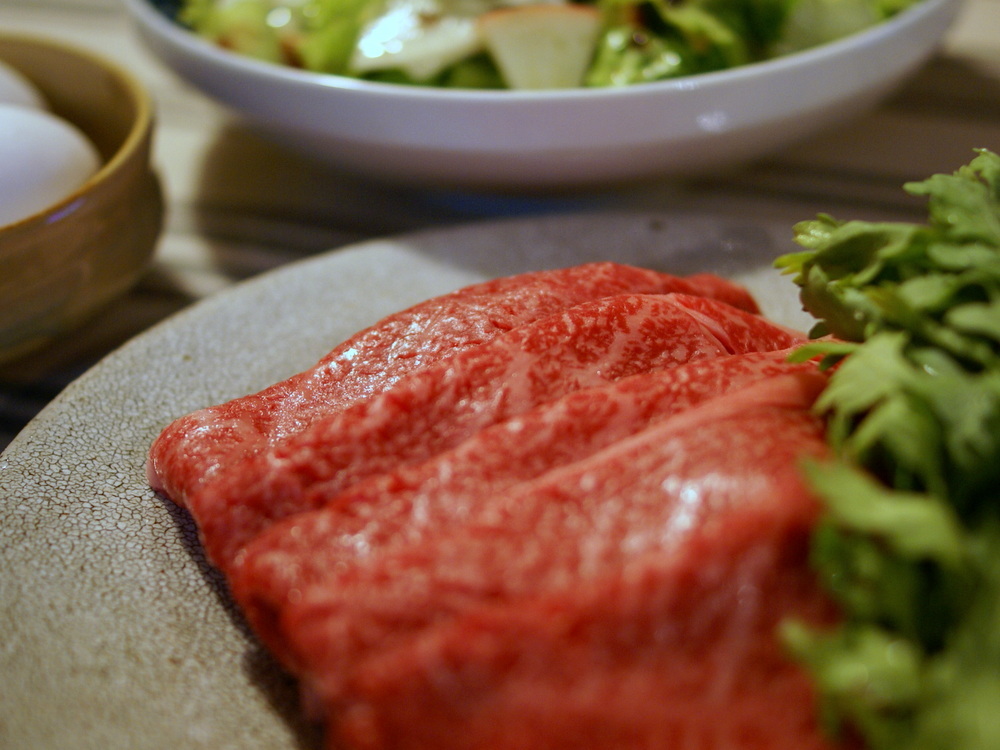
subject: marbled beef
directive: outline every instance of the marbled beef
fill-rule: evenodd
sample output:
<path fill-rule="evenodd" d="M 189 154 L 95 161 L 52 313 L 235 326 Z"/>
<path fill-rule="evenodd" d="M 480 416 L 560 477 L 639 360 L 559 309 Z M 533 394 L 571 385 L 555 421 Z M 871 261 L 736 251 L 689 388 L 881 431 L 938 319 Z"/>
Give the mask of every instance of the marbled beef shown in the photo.
<path fill-rule="evenodd" d="M 326 495 L 343 490 L 362 479 L 428 458 L 454 446 L 480 429 L 576 390 L 684 362 L 760 350 L 787 348 L 804 340 L 802 336 L 722 302 L 678 294 L 657 295 L 619 295 L 588 302 L 513 329 L 412 372 L 386 390 L 343 411 L 314 421 L 310 426 L 262 452 L 238 462 L 190 495 L 187 506 L 197 521 L 210 559 L 225 572 L 240 549 L 275 521 L 317 507 L 310 504 L 318 488 Z"/>
<path fill-rule="evenodd" d="M 392 544 L 411 544 L 445 524 L 472 512 L 477 499 L 490 496 L 557 467 L 576 461 L 703 401 L 779 374 L 814 370 L 812 363 L 789 364 L 786 350 L 696 360 L 675 367 L 628 377 L 609 384 L 580 390 L 478 432 L 454 448 L 436 455 L 426 461 L 373 477 L 332 496 L 313 491 L 309 504 L 324 508 L 280 522 L 252 542 L 236 560 L 230 572 L 231 591 L 257 633 L 285 662 L 292 662 L 277 631 L 278 616 L 292 591 L 295 595 L 368 556 L 384 552 Z"/>
<path fill-rule="evenodd" d="M 827 455 L 822 424 L 809 407 L 826 380 L 813 364 L 787 364 L 784 350 L 804 342 L 803 335 L 763 320 L 745 291 L 711 275 L 681 279 L 614 264 L 595 264 L 480 284 L 402 311 L 348 340 L 311 369 L 265 391 L 190 415 L 167 428 L 150 451 L 151 484 L 192 511 L 210 559 L 221 568 L 254 627 L 300 680 L 310 705 L 327 725 L 330 750 L 590 750 L 830 750 L 838 746 L 821 733 L 810 680 L 782 650 L 775 630 L 789 616 L 817 623 L 834 622 L 838 613 L 814 581 L 805 557 L 818 507 L 799 475 L 800 459 Z"/>
<path fill-rule="evenodd" d="M 502 332 L 588 300 L 621 293 L 681 293 L 713 297 L 755 313 L 757 305 L 745 290 L 720 278 L 705 274 L 682 278 L 624 265 L 605 262 L 502 278 L 480 283 L 424 302 L 390 316 L 337 346 L 312 368 L 255 394 L 191 413 L 168 426 L 151 447 L 147 469 L 151 486 L 184 506 L 190 493 L 213 477 L 220 467 L 229 466 L 304 428 L 319 416 L 338 411 L 385 389 L 405 374 L 465 347 L 479 345 Z"/>
<path fill-rule="evenodd" d="M 807 561 L 812 514 L 808 508 L 778 500 L 756 509 L 729 511 L 679 545 L 651 551 L 584 585 L 471 611 L 400 646 L 374 655 L 353 675 L 342 700 L 328 707 L 329 748 L 416 750 L 666 750 L 843 750 L 855 746 L 849 739 L 829 737 L 820 725 L 817 695 L 807 673 L 788 656 L 777 634 L 787 617 L 820 626 L 836 621 L 836 612 L 815 581 Z"/>
<path fill-rule="evenodd" d="M 680 549 L 691 535 L 705 531 L 732 512 L 749 512 L 776 506 L 780 514 L 796 508 L 805 528 L 818 510 L 799 478 L 798 460 L 805 456 L 826 454 L 821 425 L 808 408 L 826 378 L 812 371 L 774 377 L 709 401 L 652 426 L 589 457 L 468 505 L 467 510 L 450 517 L 443 513 L 418 541 L 393 545 L 380 555 L 360 555 L 353 564 L 344 561 L 317 585 L 303 587 L 285 603 L 280 623 L 293 663 L 307 688 L 332 710 L 351 693 L 346 688 L 368 659 L 406 644 L 429 629 L 440 627 L 482 606 L 497 606 L 523 598 L 577 591 L 652 552 Z"/>

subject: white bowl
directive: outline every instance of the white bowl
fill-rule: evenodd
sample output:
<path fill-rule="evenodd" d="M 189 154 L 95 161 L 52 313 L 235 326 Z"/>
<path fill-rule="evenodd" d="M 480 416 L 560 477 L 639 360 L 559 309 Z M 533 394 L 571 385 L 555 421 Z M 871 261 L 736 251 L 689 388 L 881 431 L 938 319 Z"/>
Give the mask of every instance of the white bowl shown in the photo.
<path fill-rule="evenodd" d="M 201 39 L 161 13 L 149 0 L 124 0 L 144 41 L 167 66 L 211 97 L 245 116 L 256 128 L 286 146 L 360 174 L 390 181 L 452 187 L 514 190 L 568 188 L 665 175 L 691 175 L 759 157 L 824 128 L 842 122 L 873 106 L 933 53 L 957 12 L 960 0 L 925 0 L 879 25 L 834 42 L 788 56 L 725 71 L 627 87 L 530 92 L 438 89 L 360 81 L 347 77 L 307 72 L 236 55 Z"/>

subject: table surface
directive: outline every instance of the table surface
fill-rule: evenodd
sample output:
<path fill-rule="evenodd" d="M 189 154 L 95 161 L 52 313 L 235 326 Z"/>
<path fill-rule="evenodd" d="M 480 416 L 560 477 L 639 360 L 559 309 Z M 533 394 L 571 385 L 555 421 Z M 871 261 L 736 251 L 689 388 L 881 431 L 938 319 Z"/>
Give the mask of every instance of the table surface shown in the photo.
<path fill-rule="evenodd" d="M 229 114 L 172 75 L 145 50 L 117 0 L 0 0 L 0 29 L 33 33 L 86 46 L 128 67 L 147 84 L 156 101 L 158 126 L 154 156 L 169 206 L 166 224 L 152 267 L 135 288 L 85 328 L 37 355 L 0 368 L 0 449 L 69 382 L 123 342 L 176 311 L 243 280 L 296 259 L 362 240 L 426 228 L 488 220 L 526 207 L 498 201 L 473 201 L 368 183 L 304 160 L 260 139 Z M 609 209 L 702 212 L 752 216 L 791 223 L 825 211 L 844 218 L 918 218 L 916 207 L 899 188 L 903 182 L 953 170 L 970 159 L 974 147 L 1000 148 L 1000 0 L 968 0 L 938 54 L 878 109 L 835 130 L 794 146 L 766 161 L 708 179 L 663 181 L 586 196 L 585 205 Z M 534 211 L 555 210 L 563 204 L 541 200 L 528 207 Z"/>

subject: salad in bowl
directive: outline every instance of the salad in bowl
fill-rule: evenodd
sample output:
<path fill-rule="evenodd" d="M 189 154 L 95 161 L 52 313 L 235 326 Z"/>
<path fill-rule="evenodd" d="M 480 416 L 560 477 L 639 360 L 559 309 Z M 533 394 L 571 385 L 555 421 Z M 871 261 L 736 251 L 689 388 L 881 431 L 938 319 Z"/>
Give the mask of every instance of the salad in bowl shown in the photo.
<path fill-rule="evenodd" d="M 167 67 L 263 135 L 289 149 L 363 178 L 435 189 L 514 193 L 589 190 L 654 178 L 701 175 L 744 164 L 847 121 L 874 106 L 933 55 L 960 8 L 961 0 L 917 0 L 909 7 L 872 6 L 864 18 L 892 17 L 824 44 L 814 40 L 848 29 L 848 8 L 896 0 L 642 0 L 624 0 L 496 6 L 513 0 L 123 0 L 147 46 Z M 620 50 L 614 49 L 623 28 L 629 30 Z M 591 30 L 581 46 L 583 26 Z"/>
<path fill-rule="evenodd" d="M 806 49 L 852 34 L 893 16 L 918 0 L 180 0 L 176 18 L 196 33 L 221 46 L 252 57 L 314 71 L 387 82 L 478 89 L 540 89 L 620 86 L 724 70 Z"/>

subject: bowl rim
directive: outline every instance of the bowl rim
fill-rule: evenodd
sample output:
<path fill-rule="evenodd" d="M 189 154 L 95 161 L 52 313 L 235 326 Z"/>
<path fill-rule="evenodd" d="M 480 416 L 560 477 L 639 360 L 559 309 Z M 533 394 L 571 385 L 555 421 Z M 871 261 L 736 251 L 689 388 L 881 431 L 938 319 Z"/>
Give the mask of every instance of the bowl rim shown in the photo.
<path fill-rule="evenodd" d="M 122 0 L 139 26 L 193 55 L 243 75 L 250 74 L 266 79 L 270 83 L 286 83 L 298 87 L 317 87 L 334 91 L 380 94 L 415 100 L 428 99 L 463 100 L 499 104 L 503 102 L 518 103 L 537 101 L 642 97 L 654 93 L 710 88 L 714 86 L 731 85 L 744 79 L 804 64 L 815 64 L 825 58 L 837 56 L 849 48 L 874 44 L 892 35 L 901 27 L 909 26 L 947 7 L 960 4 L 963 0 L 919 0 L 893 16 L 852 34 L 796 52 L 727 69 L 656 81 L 609 87 L 578 87 L 566 89 L 524 90 L 453 88 L 371 81 L 342 75 L 312 71 L 254 58 L 225 49 L 198 35 L 154 6 L 151 0 Z"/>
<path fill-rule="evenodd" d="M 108 72 L 122 84 L 135 107 L 135 114 L 125 138 L 115 152 L 101 164 L 100 168 L 78 187 L 62 199 L 46 208 L 16 221 L 0 226 L 0 235 L 15 228 L 21 229 L 32 223 L 47 222 L 54 216 L 61 216 L 72 209 L 85 195 L 107 180 L 141 148 L 152 129 L 154 120 L 154 105 L 151 95 L 139 80 L 122 66 L 99 54 L 79 45 L 30 33 L 0 31 L 0 43 L 11 42 L 55 50 L 82 58 Z"/>

